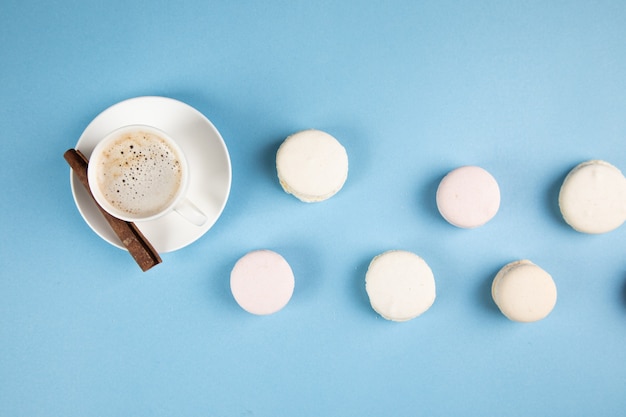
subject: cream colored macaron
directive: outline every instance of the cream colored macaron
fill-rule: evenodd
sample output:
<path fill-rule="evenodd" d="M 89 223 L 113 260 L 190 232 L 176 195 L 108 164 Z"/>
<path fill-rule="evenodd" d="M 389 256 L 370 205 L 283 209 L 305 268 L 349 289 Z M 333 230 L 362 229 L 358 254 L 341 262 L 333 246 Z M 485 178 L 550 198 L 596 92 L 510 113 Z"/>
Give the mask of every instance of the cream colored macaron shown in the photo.
<path fill-rule="evenodd" d="M 492 298 L 502 313 L 512 321 L 523 322 L 534 322 L 545 318 L 554 308 L 557 298 L 557 289 L 552 277 L 540 267 L 527 260 L 520 260 L 505 265 L 497 274 L 492 283 Z"/>
<path fill-rule="evenodd" d="M 332 136 L 327 133 L 317 130 L 305 130 L 287 137 L 277 151 L 276 160 L 277 175 L 284 191 L 305 202 L 317 202 L 325 200 L 333 196 L 343 187 L 348 175 L 348 157 L 345 148 Z"/>
<path fill-rule="evenodd" d="M 474 228 L 484 225 L 494 217 L 500 208 L 500 192 L 498 184 L 494 177 L 486 170 L 477 166 L 463 166 L 450 171 L 441 181 L 436 192 L 436 201 L 438 209 L 443 218 L 451 224 L 460 228 Z"/>
<path fill-rule="evenodd" d="M 282 309 L 290 300 L 294 291 L 295 281 L 293 272 L 287 261 L 278 253 L 268 250 L 257 250 L 248 253 L 237 261 L 231 272 L 230 281 L 231 292 L 237 303 L 247 312 L 258 315 L 266 315 L 274 313 Z"/>
<path fill-rule="evenodd" d="M 401 322 L 410 320 L 420 315 L 429 309 L 434 302 L 436 296 L 435 281 L 432 271 L 426 262 L 421 257 L 408 251 L 392 250 L 381 254 L 373 258 L 368 268 L 365 279 L 366 289 L 372 308 L 385 319 Z"/>
<path fill-rule="evenodd" d="M 559 206 L 564 219 L 571 227 L 580 232 L 592 234 L 606 233 L 620 227 L 626 219 L 626 179 L 620 170 L 607 162 L 598 160 L 592 160 L 577 165 L 566 177 L 559 192 Z"/>

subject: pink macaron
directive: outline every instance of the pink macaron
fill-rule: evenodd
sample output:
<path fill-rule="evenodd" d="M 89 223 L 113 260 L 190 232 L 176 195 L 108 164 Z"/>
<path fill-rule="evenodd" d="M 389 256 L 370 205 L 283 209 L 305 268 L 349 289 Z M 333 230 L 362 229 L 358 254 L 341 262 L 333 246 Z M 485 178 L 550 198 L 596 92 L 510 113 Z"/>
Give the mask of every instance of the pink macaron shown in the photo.
<path fill-rule="evenodd" d="M 290 300 L 294 290 L 295 282 L 294 275 L 288 262 L 278 253 L 268 250 L 256 250 L 245 255 L 237 261 L 231 272 L 230 279 L 231 291 L 237 303 L 247 312 L 258 315 L 265 315 L 272 314 L 282 309 Z"/>
<path fill-rule="evenodd" d="M 493 218 L 499 210 L 500 202 L 500 192 L 498 184 L 494 177 L 483 168 L 476 166 L 464 166 L 453 170 L 446 175 L 440 183 L 436 195 L 437 207 L 444 219 L 453 225 L 462 228 L 475 228 L 483 225 Z"/>

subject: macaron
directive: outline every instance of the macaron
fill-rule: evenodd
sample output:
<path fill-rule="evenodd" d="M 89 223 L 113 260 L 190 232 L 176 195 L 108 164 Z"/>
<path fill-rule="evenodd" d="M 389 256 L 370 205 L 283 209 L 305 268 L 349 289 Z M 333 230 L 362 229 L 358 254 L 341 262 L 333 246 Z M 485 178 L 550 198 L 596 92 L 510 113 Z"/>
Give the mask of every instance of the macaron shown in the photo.
<path fill-rule="evenodd" d="M 245 255 L 237 261 L 231 272 L 230 279 L 231 292 L 237 303 L 247 312 L 257 315 L 267 315 L 275 313 L 287 305 L 293 294 L 295 283 L 294 275 L 288 262 L 278 253 L 268 250 L 256 250 Z"/>
<path fill-rule="evenodd" d="M 487 170 L 477 166 L 464 166 L 450 171 L 441 181 L 436 192 L 436 201 L 438 209 L 443 218 L 451 224 L 460 228 L 475 228 L 483 225 L 493 218 L 499 210 L 500 204 L 500 191 L 497 181 Z"/>
<path fill-rule="evenodd" d="M 589 160 L 578 165 L 568 173 L 561 187 L 559 195 L 559 207 L 565 222 L 577 231 L 590 234 L 597 234 L 609 232 L 621 226 L 626 219 L 626 179 L 619 169 L 607 162 L 599 160 Z"/>
<path fill-rule="evenodd" d="M 383 253 L 373 258 L 366 273 L 365 284 L 370 303 L 373 309 L 385 319 L 398 322 L 407 321 L 419 316 L 430 308 L 434 302 L 436 294 L 434 275 L 427 263 L 419 256 L 411 252 L 399 250 L 391 250 Z"/>
<path fill-rule="evenodd" d="M 298 132 L 286 138 L 279 148 L 276 155 L 276 168 L 279 181 L 284 191 L 304 202 L 320 202 L 333 196 L 343 187 L 348 175 L 348 158 L 346 150 L 336 138 L 323 131 L 311 129 Z"/>
<path fill-rule="evenodd" d="M 529 260 L 519 260 L 505 265 L 497 274 L 492 283 L 492 298 L 504 316 L 513 321 L 520 322 L 536 322 L 548 316 L 555 306 L 557 299 L 557 288 L 550 274 Z"/>

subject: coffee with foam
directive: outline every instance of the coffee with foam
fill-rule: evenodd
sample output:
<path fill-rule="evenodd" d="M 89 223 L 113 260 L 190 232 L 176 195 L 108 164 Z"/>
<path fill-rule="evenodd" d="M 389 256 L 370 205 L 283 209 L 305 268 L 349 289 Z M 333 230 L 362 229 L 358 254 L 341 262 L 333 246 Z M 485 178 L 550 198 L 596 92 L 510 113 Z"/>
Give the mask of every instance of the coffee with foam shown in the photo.
<path fill-rule="evenodd" d="M 171 145 L 169 141 L 158 134 L 148 129 L 139 129 L 121 132 L 107 143 L 92 162 L 97 164 L 96 177 L 101 196 L 116 210 L 129 217 L 146 218 L 159 214 L 170 207 L 181 191 L 183 171 L 182 155 Z"/>

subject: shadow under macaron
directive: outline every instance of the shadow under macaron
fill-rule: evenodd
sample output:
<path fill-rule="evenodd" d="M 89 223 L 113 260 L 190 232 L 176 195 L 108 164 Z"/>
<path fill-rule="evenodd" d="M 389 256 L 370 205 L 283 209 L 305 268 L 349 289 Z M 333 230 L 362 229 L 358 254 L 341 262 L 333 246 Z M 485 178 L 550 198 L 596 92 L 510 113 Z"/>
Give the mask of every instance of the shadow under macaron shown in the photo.
<path fill-rule="evenodd" d="M 278 150 L 285 138 L 281 139 L 273 139 L 266 144 L 262 150 L 260 157 L 260 166 L 262 174 L 263 175 L 274 184 L 273 188 L 283 191 L 280 185 L 277 174 L 276 165 L 276 155 Z"/>
<path fill-rule="evenodd" d="M 365 280 L 367 271 L 372 260 L 376 255 L 372 255 L 368 258 L 363 258 L 357 265 L 354 270 L 353 279 L 354 294 L 356 295 L 356 303 L 360 310 L 372 316 L 377 316 L 377 314 L 372 307 L 366 289 L 366 282 Z"/>
<path fill-rule="evenodd" d="M 441 215 L 437 205 L 436 197 L 438 188 L 441 181 L 449 171 L 441 172 L 441 173 L 431 177 L 426 180 L 418 191 L 417 198 L 418 215 L 436 222 L 439 225 L 450 225 Z"/>
<path fill-rule="evenodd" d="M 480 302 L 485 311 L 489 312 L 491 314 L 497 314 L 502 317 L 504 317 L 501 313 L 492 296 L 492 289 L 493 281 L 497 274 L 504 265 L 494 267 L 491 273 L 483 277 L 482 280 L 477 287 L 477 298 Z"/>
<path fill-rule="evenodd" d="M 623 307 L 625 307 L 625 311 L 626 309 L 626 273 L 624 273 L 624 278 L 625 278 L 622 284 L 620 295 L 621 300 L 620 300 Z"/>
<path fill-rule="evenodd" d="M 545 190 L 545 206 L 550 216 L 561 229 L 571 231 L 573 230 L 565 221 L 560 210 L 559 199 L 560 190 L 565 179 L 574 166 L 571 167 L 549 183 Z"/>

